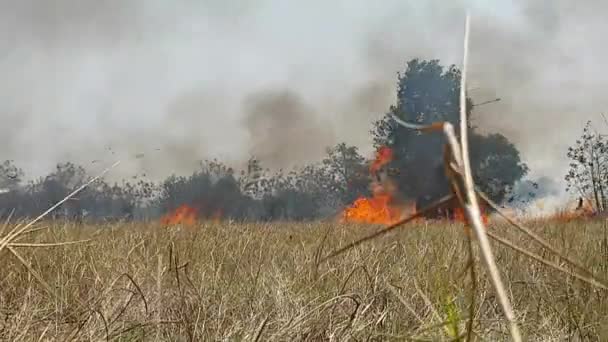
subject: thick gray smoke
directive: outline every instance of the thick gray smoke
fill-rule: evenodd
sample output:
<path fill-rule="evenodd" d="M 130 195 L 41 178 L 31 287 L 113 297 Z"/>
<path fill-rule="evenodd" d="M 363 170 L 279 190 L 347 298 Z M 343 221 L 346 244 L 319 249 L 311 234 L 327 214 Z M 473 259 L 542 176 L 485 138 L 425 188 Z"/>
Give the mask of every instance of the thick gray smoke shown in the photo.
<path fill-rule="evenodd" d="M 386 110 L 395 98 L 396 74 L 410 57 L 438 58 L 445 64 L 461 62 L 464 9 L 469 8 L 473 14 L 470 69 L 471 95 L 477 103 L 499 97 L 503 100 L 475 109 L 477 124 L 487 131 L 499 131 L 515 141 L 536 177 L 544 174 L 558 181 L 566 171 L 565 150 L 579 134 L 585 119 L 597 119 L 608 106 L 608 69 L 603 68 L 606 1 L 592 0 L 579 7 L 570 1 L 405 1 L 401 0 L 330 2 L 315 0 L 295 4 L 277 0 L 226 2 L 221 0 L 156 2 L 140 0 L 108 1 L 86 0 L 10 1 L 0 0 L 0 118 L 0 159 L 13 159 L 33 177 L 49 172 L 57 161 L 72 160 L 94 170 L 117 158 L 124 162 L 113 176 L 120 178 L 142 172 L 153 178 L 192 171 L 199 159 L 218 157 L 229 162 L 241 162 L 254 152 L 274 166 L 286 166 L 316 158 L 327 144 L 342 141 L 360 146 L 365 153 L 370 150 L 369 124 Z"/>
<path fill-rule="evenodd" d="M 314 162 L 324 151 L 324 146 L 330 146 L 336 143 L 330 125 L 319 120 L 313 107 L 307 105 L 296 95 L 288 91 L 282 92 L 261 92 L 253 95 L 245 100 L 245 123 L 250 135 L 250 153 L 271 168 L 278 168 L 287 169 L 294 167 L 293 162 Z"/>

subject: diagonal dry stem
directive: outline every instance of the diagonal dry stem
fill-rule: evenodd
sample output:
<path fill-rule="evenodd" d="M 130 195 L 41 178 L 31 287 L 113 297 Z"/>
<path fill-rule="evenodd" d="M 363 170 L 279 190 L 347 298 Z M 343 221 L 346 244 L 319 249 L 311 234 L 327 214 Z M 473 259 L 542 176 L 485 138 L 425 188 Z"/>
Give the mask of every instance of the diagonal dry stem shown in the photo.
<path fill-rule="evenodd" d="M 91 184 L 102 177 L 108 172 L 115 167 L 120 164 L 119 160 L 112 165 L 104 170 L 98 175 L 94 177 L 84 184 L 69 194 L 60 201 L 55 204 L 48 209 L 37 217 L 28 223 L 22 226 L 20 225 L 15 226 L 5 237 L 0 240 L 0 252 L 5 248 L 15 239 L 35 224 L 41 220 L 64 203 L 83 190 Z"/>
<path fill-rule="evenodd" d="M 563 267 L 552 262 L 546 260 L 536 254 L 535 254 L 515 245 L 515 244 L 508 240 L 498 236 L 490 232 L 487 232 L 487 235 L 494 240 L 505 246 L 506 246 L 524 255 L 545 265 L 555 269 L 570 276 L 574 277 L 596 287 L 600 288 L 604 290 L 608 290 L 608 286 L 602 283 L 591 277 L 586 276 L 575 273 Z"/>
<path fill-rule="evenodd" d="M 492 201 L 486 194 L 479 190 L 477 190 L 477 193 L 482 200 L 488 205 L 492 208 L 502 217 L 508 222 L 515 227 L 538 243 L 546 249 L 554 254 L 563 260 L 587 274 L 593 274 L 580 264 L 565 255 L 565 253 L 559 251 L 548 243 L 548 242 L 536 234 L 530 229 L 522 224 L 523 223 L 518 222 L 502 211 L 495 202 Z"/>
<path fill-rule="evenodd" d="M 2 235 L 3 234 L 5 229 L 8 227 L 9 223 L 13 216 L 15 211 L 16 210 L 12 209 L 7 217 L 5 221 L 0 227 L 0 235 Z"/>
<path fill-rule="evenodd" d="M 82 243 L 91 242 L 90 238 L 85 240 L 81 240 L 64 242 L 52 243 L 9 243 L 9 246 L 14 247 L 52 247 L 69 245 Z"/>
<path fill-rule="evenodd" d="M 260 341 L 263 332 L 270 318 L 270 315 L 267 315 L 258 328 L 254 338 L 253 341 L 255 342 Z"/>
<path fill-rule="evenodd" d="M 62 299 L 55 293 L 52 288 L 42 277 L 30 264 L 13 248 L 9 245 L 6 249 L 12 254 L 25 266 L 28 271 L 44 288 L 51 296 L 55 297 L 60 300 Z"/>
<path fill-rule="evenodd" d="M 564 252 L 559 251 L 540 236 L 536 234 L 529 228 L 514 219 L 502 211 L 497 204 L 493 201 L 482 191 L 476 188 L 476 193 L 486 205 L 492 208 L 509 223 L 534 240 L 547 250 L 585 274 L 586 275 L 580 275 L 567 270 L 564 272 L 578 278 L 590 284 L 604 289 L 608 287 L 603 280 L 598 279 L 593 273 L 577 262 L 566 256 Z M 512 249 L 529 257 L 536 259 L 547 266 L 553 267 L 555 264 L 540 257 L 535 254 L 513 244 L 507 241 L 506 246 L 516 246 Z M 453 172 L 460 174 L 462 174 L 462 169 L 456 167 L 452 167 Z M 557 266 L 555 269 L 561 272 L 565 270 L 563 267 Z M 488 234 L 490 237 L 496 240 L 497 236 Z"/>
<path fill-rule="evenodd" d="M 487 268 L 501 306 L 503 312 L 509 323 L 511 338 L 515 341 L 521 341 L 521 334 L 515 320 L 515 316 L 509 299 L 496 264 L 494 256 L 481 218 L 480 211 L 475 192 L 469 156 L 466 86 L 468 61 L 468 46 L 470 27 L 470 15 L 467 13 L 465 24 L 463 65 L 460 88 L 460 129 L 461 141 L 462 165 L 464 173 L 464 181 L 466 196 L 466 203 L 463 203 L 463 208 L 468 219 L 472 226 L 478 241 L 482 257 Z"/>

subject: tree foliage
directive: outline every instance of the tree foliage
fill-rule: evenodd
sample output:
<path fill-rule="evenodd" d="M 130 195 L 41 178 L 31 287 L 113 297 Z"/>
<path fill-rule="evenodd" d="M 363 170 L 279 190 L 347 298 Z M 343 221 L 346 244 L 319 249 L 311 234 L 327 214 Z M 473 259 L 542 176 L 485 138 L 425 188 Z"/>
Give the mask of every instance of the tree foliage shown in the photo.
<path fill-rule="evenodd" d="M 24 171 L 15 166 L 13 160 L 5 160 L 0 166 L 0 189 L 6 189 L 8 190 L 13 189 L 18 186 L 21 182 L 24 175 Z"/>
<path fill-rule="evenodd" d="M 327 155 L 322 162 L 324 169 L 324 182 L 328 185 L 327 192 L 336 194 L 341 203 L 351 203 L 357 198 L 361 196 L 369 195 L 369 172 L 368 163 L 355 146 L 347 146 L 344 142 L 327 149 Z"/>
<path fill-rule="evenodd" d="M 567 156 L 570 160 L 569 169 L 565 177 L 567 184 L 566 191 L 575 193 L 581 197 L 589 200 L 597 211 L 602 211 L 606 210 L 608 203 L 607 193 L 608 189 L 608 143 L 603 135 L 596 132 L 593 128 L 590 120 L 585 125 L 581 137 L 577 139 L 574 145 L 568 148 Z"/>
<path fill-rule="evenodd" d="M 374 123 L 372 133 L 376 147 L 387 146 L 393 149 L 395 156 L 391 166 L 401 171 L 396 177 L 399 188 L 403 194 L 423 205 L 446 193 L 448 189 L 447 180 L 444 175 L 442 151 L 445 140 L 441 134 L 422 134 L 397 124 L 390 116 L 386 116 Z M 458 131 L 459 123 L 459 113 L 460 71 L 453 65 L 447 68 L 440 65 L 438 60 L 423 61 L 415 59 L 408 62 L 406 70 L 398 75 L 397 104 L 390 107 L 389 113 L 405 121 L 420 124 L 428 124 L 440 121 L 446 121 L 452 123 Z M 481 135 L 472 123 L 471 114 L 473 107 L 472 101 L 467 98 L 468 123 L 472 166 L 476 180 L 481 188 L 485 191 L 496 201 L 502 201 L 514 183 L 527 174 L 528 168 L 520 159 L 519 152 L 507 138 L 499 134 Z"/>
<path fill-rule="evenodd" d="M 274 220 L 309 220 L 332 216 L 356 197 L 368 193 L 367 162 L 359 153 L 357 148 L 343 143 L 327 149 L 327 155 L 319 162 L 286 172 L 279 170 L 273 172 L 263 167 L 262 162 L 253 157 L 248 161 L 246 169 L 236 173 L 232 168 L 217 160 L 206 160 L 200 163 L 200 167 L 188 176 L 171 175 L 158 184 L 139 179 L 132 183 L 110 184 L 98 179 L 73 199 L 68 201 L 52 214 L 54 218 L 103 219 L 150 218 L 157 217 L 185 204 L 195 208 L 200 218 L 222 217 L 237 220 L 269 221 Z M 0 183 L 9 190 L 0 193 L 0 208 L 14 209 L 15 216 L 34 216 L 61 200 L 72 191 L 89 180 L 90 176 L 83 167 L 72 163 L 60 163 L 49 175 L 22 185 L 23 172 L 9 160 L 0 165 Z M 9 215 L 6 209 L 0 216 Z"/>

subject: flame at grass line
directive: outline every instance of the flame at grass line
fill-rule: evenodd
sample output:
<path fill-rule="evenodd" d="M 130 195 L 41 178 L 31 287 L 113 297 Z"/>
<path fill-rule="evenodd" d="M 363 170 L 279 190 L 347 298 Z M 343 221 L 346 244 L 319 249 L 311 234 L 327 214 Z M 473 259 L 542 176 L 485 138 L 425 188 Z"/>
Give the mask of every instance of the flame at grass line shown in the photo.
<path fill-rule="evenodd" d="M 200 210 L 192 206 L 184 204 L 174 210 L 164 215 L 160 220 L 161 224 L 168 226 L 178 225 L 191 226 L 196 224 L 202 219 L 206 219 L 212 222 L 217 223 L 221 221 L 224 213 L 222 209 L 218 209 L 213 212 L 214 213 L 204 217 L 201 217 Z"/>
<path fill-rule="evenodd" d="M 177 224 L 186 225 L 195 225 L 198 219 L 198 214 L 196 209 L 185 204 L 180 206 L 171 212 L 165 215 L 161 219 L 161 223 L 164 225 L 179 225 Z"/>
<path fill-rule="evenodd" d="M 381 147 L 377 150 L 375 159 L 370 166 L 370 173 L 372 177 L 372 197 L 359 197 L 347 208 L 342 213 L 340 221 L 344 223 L 350 222 L 355 223 L 380 224 L 389 225 L 417 212 L 415 204 L 405 205 L 397 202 L 394 195 L 396 192 L 396 185 L 388 179 L 382 179 L 378 176 L 378 172 L 387 164 L 392 161 L 394 157 L 393 150 L 387 147 Z M 468 224 L 463 211 L 459 206 L 452 209 L 452 219 L 456 221 Z M 489 222 L 488 215 L 484 212 L 484 208 L 480 207 L 483 222 L 487 225 Z"/>
<path fill-rule="evenodd" d="M 406 208 L 395 203 L 395 199 L 393 195 L 395 192 L 395 187 L 393 183 L 388 180 L 383 181 L 377 176 L 381 168 L 393 160 L 393 150 L 387 147 L 380 147 L 376 153 L 375 159 L 370 166 L 370 173 L 374 179 L 372 182 L 372 197 L 360 197 L 354 201 L 352 205 L 345 209 L 342 213 L 340 222 L 366 223 L 373 224 L 384 224 L 388 225 L 398 221 L 404 216 Z"/>
<path fill-rule="evenodd" d="M 464 210 L 460 207 L 456 207 L 453 211 L 453 219 L 466 225 L 468 225 L 468 220 L 465 215 Z M 487 225 L 489 224 L 489 220 L 488 216 L 485 212 L 484 207 L 480 202 L 479 205 L 480 212 L 482 220 L 487 229 Z"/>

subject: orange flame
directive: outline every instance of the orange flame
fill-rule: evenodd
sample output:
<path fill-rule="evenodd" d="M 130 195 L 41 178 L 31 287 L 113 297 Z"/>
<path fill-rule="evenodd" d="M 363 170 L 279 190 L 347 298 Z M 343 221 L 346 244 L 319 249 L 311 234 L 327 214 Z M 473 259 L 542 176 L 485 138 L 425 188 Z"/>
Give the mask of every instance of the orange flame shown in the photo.
<path fill-rule="evenodd" d="M 390 148 L 383 146 L 384 147 L 380 147 L 376 153 L 376 158 L 372 163 L 370 167 L 370 172 L 373 176 L 374 175 L 385 165 L 389 163 L 393 158 L 393 152 Z"/>
<path fill-rule="evenodd" d="M 392 161 L 394 157 L 393 150 L 388 147 L 383 146 L 377 150 L 375 159 L 371 164 L 369 169 L 372 176 L 374 176 L 372 184 L 372 198 L 360 197 L 354 201 L 351 205 L 342 212 L 341 222 L 349 222 L 390 225 L 400 220 L 405 217 L 416 213 L 416 206 L 397 204 L 393 195 L 396 190 L 395 184 L 389 180 L 378 177 L 378 172 L 387 164 Z M 468 226 L 468 222 L 461 207 L 453 208 L 453 220 L 461 222 Z M 484 211 L 484 207 L 480 206 L 482 220 L 486 226 L 489 222 L 488 216 Z"/>
<path fill-rule="evenodd" d="M 355 200 L 353 204 L 342 212 L 341 222 L 350 222 L 376 224 L 384 224 L 388 225 L 400 220 L 404 211 L 400 206 L 395 205 L 393 197 L 394 189 L 394 185 L 390 182 L 385 180 L 381 185 L 379 180 L 372 183 L 373 196 L 371 198 L 361 197 Z M 393 151 L 387 147 L 380 147 L 376 153 L 376 157 L 370 166 L 370 172 L 374 177 L 382 167 L 390 162 L 393 158 Z"/>
<path fill-rule="evenodd" d="M 351 222 L 377 224 L 390 224 L 397 221 L 400 217 L 398 210 L 390 206 L 391 198 L 389 194 L 381 194 L 370 198 L 360 197 L 348 208 L 344 210 L 342 218 L 343 222 Z"/>
<path fill-rule="evenodd" d="M 460 207 L 456 207 L 455 209 L 454 207 L 453 218 L 454 220 L 462 223 L 466 225 L 468 225 L 468 220 L 464 214 L 464 210 Z M 480 211 L 483 222 L 486 227 L 489 223 L 489 219 L 487 215 L 484 211 L 484 207 L 480 204 Z"/>
<path fill-rule="evenodd" d="M 187 205 L 182 205 L 170 213 L 164 215 L 161 219 L 161 223 L 164 225 L 176 225 L 180 224 L 185 225 L 194 225 L 196 222 L 198 217 L 197 210 Z"/>
<path fill-rule="evenodd" d="M 552 215 L 548 216 L 549 221 L 568 222 L 576 220 L 585 219 L 595 217 L 596 213 L 590 201 L 585 200 L 575 209 L 564 207 L 556 210 Z"/>
<path fill-rule="evenodd" d="M 218 223 L 222 220 L 223 216 L 223 210 L 221 209 L 217 209 L 212 216 L 212 220 L 214 223 Z"/>

